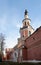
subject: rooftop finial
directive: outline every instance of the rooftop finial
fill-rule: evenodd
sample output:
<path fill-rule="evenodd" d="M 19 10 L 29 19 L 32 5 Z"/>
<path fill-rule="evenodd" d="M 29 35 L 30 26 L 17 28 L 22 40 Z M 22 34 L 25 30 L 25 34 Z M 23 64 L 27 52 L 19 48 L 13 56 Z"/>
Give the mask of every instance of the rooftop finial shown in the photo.
<path fill-rule="evenodd" d="M 25 15 L 27 15 L 28 11 L 26 9 L 25 11 Z"/>

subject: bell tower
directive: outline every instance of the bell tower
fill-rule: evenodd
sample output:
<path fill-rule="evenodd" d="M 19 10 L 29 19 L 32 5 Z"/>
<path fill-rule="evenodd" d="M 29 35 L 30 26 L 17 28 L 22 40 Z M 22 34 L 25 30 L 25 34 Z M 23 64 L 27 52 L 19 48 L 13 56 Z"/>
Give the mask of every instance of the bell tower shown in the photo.
<path fill-rule="evenodd" d="M 34 30 L 30 24 L 31 20 L 32 19 L 29 19 L 28 15 L 28 11 L 26 9 L 24 13 L 24 18 L 22 22 L 23 25 L 21 29 L 20 27 L 20 35 L 22 39 L 25 38 L 29 37 L 34 31 Z"/>
<path fill-rule="evenodd" d="M 28 17 L 28 11 L 26 9 L 24 13 L 24 18 L 22 22 L 23 23 L 23 27 L 26 26 L 30 25 L 30 21 L 31 21 Z"/>

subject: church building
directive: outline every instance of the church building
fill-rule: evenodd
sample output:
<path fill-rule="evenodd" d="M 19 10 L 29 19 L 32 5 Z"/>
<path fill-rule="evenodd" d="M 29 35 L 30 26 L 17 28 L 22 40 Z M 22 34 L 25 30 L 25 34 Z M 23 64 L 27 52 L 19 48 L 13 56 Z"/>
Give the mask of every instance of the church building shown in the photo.
<path fill-rule="evenodd" d="M 18 38 L 18 43 L 13 49 L 13 51 L 10 51 L 9 54 L 7 53 L 7 57 L 9 55 L 9 60 L 11 60 L 15 62 L 23 62 L 34 61 L 32 60 L 37 61 L 41 61 L 41 26 L 35 30 L 33 28 L 30 23 L 31 23 L 31 20 L 28 16 L 28 12 L 29 11 L 25 10 L 24 15 L 24 19 L 22 21 L 23 26 L 20 28 L 20 38 Z M 8 59 L 7 58 L 7 60 L 8 60 Z"/>
<path fill-rule="evenodd" d="M 18 42 L 17 46 L 18 50 L 18 60 L 19 62 L 23 62 L 31 60 L 37 60 L 35 61 L 40 60 L 41 60 L 41 49 L 40 51 L 41 47 L 41 25 L 38 29 L 38 30 L 35 31 L 31 25 L 30 26 L 31 20 L 31 18 L 30 20 L 28 16 L 28 12 L 29 11 L 25 10 L 24 15 L 24 20 L 23 18 L 22 23 L 23 25 L 21 29 L 20 27 L 20 38 L 18 38 Z M 38 51 L 38 52 L 37 53 L 37 51 Z"/>

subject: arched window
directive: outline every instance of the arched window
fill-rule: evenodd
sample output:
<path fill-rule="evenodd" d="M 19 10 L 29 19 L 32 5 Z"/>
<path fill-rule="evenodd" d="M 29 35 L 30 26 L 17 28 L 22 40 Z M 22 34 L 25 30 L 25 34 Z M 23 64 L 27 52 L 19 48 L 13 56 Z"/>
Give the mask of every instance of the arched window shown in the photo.
<path fill-rule="evenodd" d="M 29 31 L 29 37 L 31 35 L 31 31 Z"/>
<path fill-rule="evenodd" d="M 29 26 L 29 21 L 27 23 Z"/>
<path fill-rule="evenodd" d="M 26 27 L 26 23 L 25 21 L 25 25 Z"/>

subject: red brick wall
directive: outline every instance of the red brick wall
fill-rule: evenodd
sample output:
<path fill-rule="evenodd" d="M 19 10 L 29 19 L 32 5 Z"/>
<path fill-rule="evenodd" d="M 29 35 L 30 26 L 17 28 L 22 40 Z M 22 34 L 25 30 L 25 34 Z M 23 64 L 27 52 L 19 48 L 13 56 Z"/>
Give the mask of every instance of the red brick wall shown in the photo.
<path fill-rule="evenodd" d="M 24 48 L 22 50 L 22 56 L 23 60 L 27 60 L 27 50 L 28 49 Z"/>
<path fill-rule="evenodd" d="M 26 39 L 25 44 L 27 47 L 28 48 L 27 53 L 27 59 L 30 60 L 41 60 L 41 28 L 33 34 L 28 38 Z"/>
<path fill-rule="evenodd" d="M 33 45 L 37 45 L 36 42 L 40 40 L 41 40 L 41 29 L 38 30 L 38 31 L 33 34 L 28 38 L 27 38 L 25 43 L 27 47 L 27 48 Z"/>
<path fill-rule="evenodd" d="M 40 40 L 40 44 L 39 42 L 36 43 L 39 43 L 39 45 L 31 47 L 32 48 L 28 48 L 27 52 L 28 54 L 27 58 L 30 60 L 41 60 L 41 43 L 40 45 L 41 41 Z"/>

